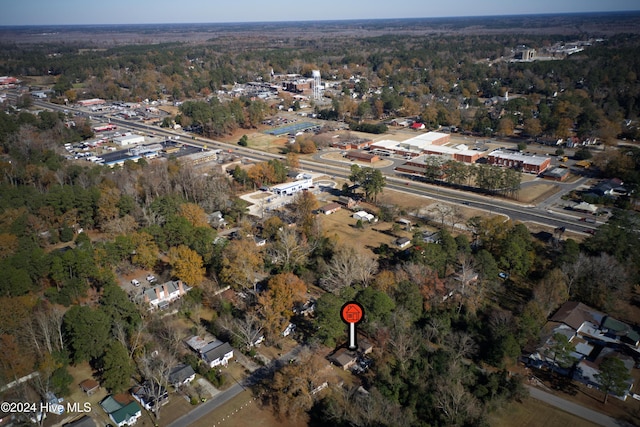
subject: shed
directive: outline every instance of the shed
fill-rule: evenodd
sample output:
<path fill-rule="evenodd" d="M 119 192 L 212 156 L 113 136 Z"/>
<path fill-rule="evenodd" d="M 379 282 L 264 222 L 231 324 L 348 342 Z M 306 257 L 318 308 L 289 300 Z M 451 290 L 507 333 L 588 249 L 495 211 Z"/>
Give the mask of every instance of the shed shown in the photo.
<path fill-rule="evenodd" d="M 353 352 L 352 352 L 345 348 L 340 348 L 342 349 L 337 350 L 334 354 L 330 359 L 337 365 L 343 369 L 348 370 L 356 364 L 357 360 L 357 355 Z"/>
<path fill-rule="evenodd" d="M 83 392 L 84 392 L 89 396 L 93 395 L 99 388 L 100 387 L 98 382 L 92 379 L 87 379 L 82 381 L 79 385 Z"/>
<path fill-rule="evenodd" d="M 396 245 L 401 249 L 406 247 L 410 245 L 411 241 L 410 239 L 406 237 L 403 237 L 396 240 Z"/>
<path fill-rule="evenodd" d="M 370 214 L 365 211 L 360 211 L 353 214 L 353 218 L 357 220 L 366 221 L 370 222 L 374 220 L 374 215 Z"/>
<path fill-rule="evenodd" d="M 339 203 L 343 205 L 347 208 L 351 208 L 355 206 L 356 205 L 356 201 L 353 199 L 349 197 L 345 196 L 340 196 L 338 200 Z"/>
<path fill-rule="evenodd" d="M 319 212 L 320 212 L 326 215 L 332 214 L 341 209 L 341 205 L 335 202 L 333 202 L 319 208 Z"/>
<path fill-rule="evenodd" d="M 358 351 L 363 354 L 368 354 L 372 352 L 373 350 L 373 344 L 367 338 L 362 336 L 363 335 L 359 335 L 358 338 L 357 342 L 358 346 Z"/>

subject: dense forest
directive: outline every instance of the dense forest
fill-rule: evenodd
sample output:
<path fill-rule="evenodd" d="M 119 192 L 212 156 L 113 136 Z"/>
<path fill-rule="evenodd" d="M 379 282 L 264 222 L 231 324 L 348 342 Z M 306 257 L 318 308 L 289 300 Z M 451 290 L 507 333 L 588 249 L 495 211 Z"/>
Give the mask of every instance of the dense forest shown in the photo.
<path fill-rule="evenodd" d="M 160 272 L 193 286 L 177 316 L 193 318 L 202 306 L 214 311 L 214 319 L 202 327 L 246 350 L 259 329 L 271 345 L 278 342 L 282 328 L 293 318 L 292 304 L 303 300 L 309 284 L 322 290 L 313 319 L 297 319 L 305 345 L 334 347 L 344 342 L 346 329 L 336 314 L 349 299 L 360 302 L 368 313 L 361 329 L 376 342 L 371 368 L 359 377 L 368 394 L 349 389 L 332 389 L 318 401 L 309 392 L 319 379 L 313 352 L 254 387 L 256 394 L 282 416 L 312 419 L 312 425 L 378 425 L 383 426 L 488 425 L 487 413 L 526 394 L 519 377 L 507 373 L 526 345 L 535 343 L 548 316 L 571 298 L 625 320 L 624 308 L 640 278 L 640 217 L 632 211 L 615 209 L 612 219 L 583 241 L 539 238 L 522 224 L 491 217 L 473 217 L 467 224 L 470 234 L 454 234 L 442 226 L 436 243 L 425 243 L 418 232 L 408 252 L 381 245 L 372 256 L 324 231 L 314 212 L 319 203 L 310 192 L 298 196 L 290 209 L 259 221 L 246 215 L 246 204 L 238 198 L 246 183 L 282 182 L 297 157 L 257 165 L 246 173 L 237 168 L 232 177 L 212 169 L 205 173 L 177 160 L 128 162 L 116 169 L 69 161 L 62 156 L 64 143 L 90 138 L 90 124 L 65 128 L 66 115 L 4 106 L 0 114 L 0 271 L 0 380 L 5 384 L 38 369 L 40 389 L 66 395 L 71 384 L 68 366 L 89 361 L 108 390 L 126 390 L 132 377 L 141 378 L 166 369 L 170 361 L 198 362 L 184 355 L 179 340 L 119 287 L 118 276 L 139 268 Z M 315 42 L 290 40 L 280 48 L 238 48 L 238 41 L 221 40 L 198 44 L 133 45 L 78 52 L 79 45 L 0 45 L 0 74 L 46 77 L 59 97 L 101 97 L 112 100 L 184 99 L 178 119 L 205 125 L 207 135 L 223 135 L 239 127 L 255 127 L 271 110 L 260 101 L 239 100 L 223 103 L 210 95 L 232 83 L 269 79 L 270 72 L 308 74 L 314 69 L 346 81 L 358 75 L 358 83 L 346 84 L 330 103 L 338 117 L 369 121 L 392 116 L 419 116 L 431 129 L 443 125 L 510 136 L 518 125 L 528 136 L 596 137 L 609 144 L 619 137 L 638 139 L 640 37 L 633 35 L 617 35 L 563 60 L 527 63 L 496 62 L 516 45 L 541 46 L 557 41 L 553 36 L 433 36 L 386 35 L 345 41 L 329 36 Z M 640 182 L 640 150 L 607 148 L 595 161 L 604 176 L 623 178 L 632 187 Z M 218 239 L 206 215 L 219 210 L 241 230 L 235 240 Z M 482 108 L 480 98 L 503 96 L 505 90 L 522 95 L 506 102 L 501 116 Z M 215 291 L 227 285 L 255 296 L 247 301 L 234 303 L 214 297 Z M 401 207 L 384 207 L 380 215 L 393 221 Z M 148 354 L 157 349 L 167 354 L 161 367 Z M 264 250 L 253 243 L 258 230 L 269 242 Z M 353 170 L 353 181 L 366 181 L 365 171 Z M 221 381 L 215 371 L 197 370 L 213 381 Z M 474 116 L 463 114 L 465 104 L 474 107 Z M 380 185 L 366 195 L 373 202 Z"/>

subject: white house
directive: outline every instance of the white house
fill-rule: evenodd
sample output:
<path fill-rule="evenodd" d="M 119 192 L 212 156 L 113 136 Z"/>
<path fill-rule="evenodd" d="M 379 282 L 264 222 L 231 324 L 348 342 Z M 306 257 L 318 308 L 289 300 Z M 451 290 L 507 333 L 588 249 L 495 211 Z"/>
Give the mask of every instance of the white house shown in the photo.
<path fill-rule="evenodd" d="M 115 396 L 109 395 L 99 403 L 103 409 L 109 416 L 109 417 L 117 427 L 121 427 L 134 425 L 141 416 L 141 409 L 137 402 L 133 401 L 127 402 L 117 400 Z"/>
<path fill-rule="evenodd" d="M 180 298 L 192 289 L 186 285 L 181 281 L 170 281 L 144 290 L 143 295 L 144 301 L 153 309 L 159 308 L 162 309 L 167 307 L 172 302 Z"/>
<path fill-rule="evenodd" d="M 186 385 L 192 382 L 195 378 L 195 373 L 193 369 L 190 365 L 180 364 L 169 370 L 168 381 L 171 385 L 175 388 Z"/>
<path fill-rule="evenodd" d="M 185 342 L 188 346 L 199 354 L 200 358 L 204 360 L 211 368 L 222 365 L 226 366 L 229 360 L 233 358 L 233 349 L 228 343 L 215 339 L 210 341 L 204 340 L 198 336 L 193 336 L 188 339 Z"/>
<path fill-rule="evenodd" d="M 169 399 L 168 393 L 165 387 L 150 381 L 146 381 L 141 385 L 134 387 L 132 391 L 132 395 L 147 411 L 154 411 L 158 406 L 162 406 L 168 403 Z"/>
<path fill-rule="evenodd" d="M 229 343 L 223 343 L 207 351 L 202 353 L 202 359 L 212 368 L 222 365 L 223 366 L 227 366 L 229 360 L 233 358 L 233 350 Z"/>

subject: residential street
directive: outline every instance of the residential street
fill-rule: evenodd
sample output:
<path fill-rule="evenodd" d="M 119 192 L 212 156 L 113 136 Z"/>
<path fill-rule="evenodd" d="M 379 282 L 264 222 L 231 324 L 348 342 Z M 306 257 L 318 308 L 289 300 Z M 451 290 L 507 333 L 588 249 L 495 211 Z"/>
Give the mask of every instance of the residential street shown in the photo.
<path fill-rule="evenodd" d="M 631 425 L 623 421 L 620 421 L 598 412 L 587 408 L 552 394 L 531 386 L 525 385 L 529 391 L 531 397 L 556 407 L 564 411 L 606 427 L 631 427 Z"/>
<path fill-rule="evenodd" d="M 188 427 L 201 418 L 207 415 L 239 394 L 247 387 L 258 382 L 265 376 L 269 374 L 272 370 L 276 370 L 287 364 L 290 359 L 298 355 L 304 346 L 300 345 L 278 358 L 274 360 L 268 365 L 255 370 L 251 375 L 240 383 L 237 382 L 228 389 L 221 392 L 206 402 L 198 406 L 189 412 L 168 425 L 167 427 Z"/>

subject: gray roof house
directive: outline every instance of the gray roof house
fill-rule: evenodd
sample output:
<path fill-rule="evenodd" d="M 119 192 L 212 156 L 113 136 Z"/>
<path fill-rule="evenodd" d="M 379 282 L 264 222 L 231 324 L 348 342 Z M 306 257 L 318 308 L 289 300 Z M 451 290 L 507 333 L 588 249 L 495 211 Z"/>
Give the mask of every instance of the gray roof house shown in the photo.
<path fill-rule="evenodd" d="M 169 371 L 168 379 L 169 383 L 174 387 L 179 387 L 185 385 L 189 383 L 195 379 L 195 373 L 193 369 L 190 365 L 182 364 L 176 366 Z"/>
<path fill-rule="evenodd" d="M 209 364 L 211 368 L 222 365 L 226 366 L 231 358 L 233 358 L 233 349 L 228 342 L 223 344 L 215 347 L 207 351 L 202 353 L 202 359 Z"/>

